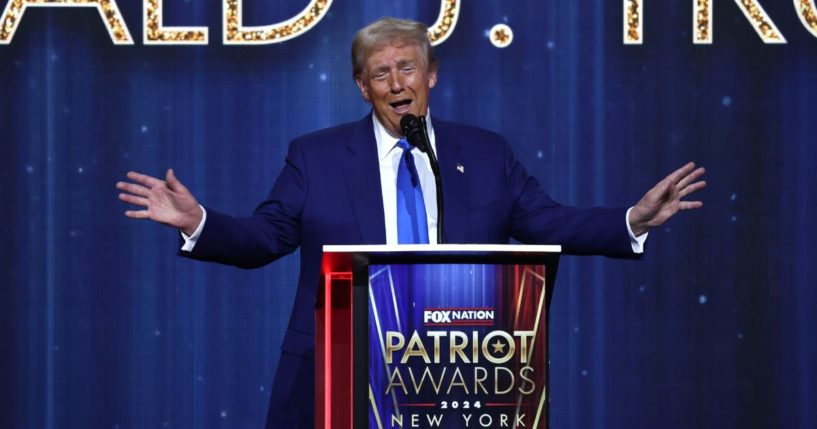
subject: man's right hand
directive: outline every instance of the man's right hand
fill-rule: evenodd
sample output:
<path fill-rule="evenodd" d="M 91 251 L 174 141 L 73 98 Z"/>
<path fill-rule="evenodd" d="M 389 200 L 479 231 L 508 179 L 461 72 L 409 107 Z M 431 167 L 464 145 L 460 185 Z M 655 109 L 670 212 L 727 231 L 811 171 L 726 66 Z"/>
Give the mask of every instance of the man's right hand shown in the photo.
<path fill-rule="evenodd" d="M 164 181 L 157 178 L 135 172 L 127 172 L 127 178 L 136 183 L 119 182 L 115 185 L 121 192 L 118 199 L 145 208 L 141 210 L 128 210 L 124 212 L 127 217 L 137 219 L 148 219 L 180 229 L 185 234 L 189 236 L 195 232 L 203 217 L 202 210 L 194 196 L 190 192 L 175 176 L 172 169 L 168 169 Z"/>

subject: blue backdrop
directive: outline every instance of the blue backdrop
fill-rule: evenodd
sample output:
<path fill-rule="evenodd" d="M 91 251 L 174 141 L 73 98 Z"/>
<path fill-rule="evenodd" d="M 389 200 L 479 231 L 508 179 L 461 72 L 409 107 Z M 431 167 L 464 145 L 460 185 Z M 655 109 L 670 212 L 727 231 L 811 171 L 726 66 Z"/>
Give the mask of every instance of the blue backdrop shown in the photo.
<path fill-rule="evenodd" d="M 645 5 L 643 46 L 622 44 L 622 4 L 617 1 L 488 1 L 464 3 L 455 32 L 438 48 L 440 79 L 430 98 L 433 115 L 492 129 L 508 137 L 517 155 L 557 201 L 580 206 L 633 204 L 658 179 L 690 159 L 708 168 L 704 209 L 680 215 L 651 233 L 643 261 L 631 262 L 594 257 L 565 257 L 561 265 L 551 313 L 551 415 L 553 428 L 817 428 L 817 325 L 815 271 L 817 157 L 813 121 L 817 87 L 817 40 L 800 24 L 791 1 L 761 2 L 789 43 L 765 46 L 733 2 L 715 1 L 713 45 L 692 45 L 690 1 L 649 2 Z M 159 175 L 170 166 L 202 202 L 227 212 L 246 215 L 266 195 L 281 166 L 288 141 L 299 134 L 362 117 L 368 110 L 352 81 L 348 49 L 354 30 L 385 14 L 435 22 L 438 2 L 355 0 L 337 2 L 315 29 L 285 43 L 261 46 L 226 46 L 221 43 L 221 4 L 217 1 L 165 1 L 165 24 L 209 26 L 208 46 L 146 46 L 141 43 L 142 3 L 131 0 L 118 3 L 137 44 L 114 47 L 97 12 L 83 8 L 29 8 L 11 44 L 0 46 L 0 411 L 0 428 L 210 428 L 251 428 L 263 425 L 271 382 L 296 283 L 298 254 L 252 272 L 177 258 L 177 231 L 125 218 L 114 185 L 129 169 Z M 305 7 L 306 1 L 245 1 L 246 25 L 259 25 L 286 19 Z M 490 45 L 486 30 L 500 21 L 514 29 L 514 42 L 503 50 Z"/>

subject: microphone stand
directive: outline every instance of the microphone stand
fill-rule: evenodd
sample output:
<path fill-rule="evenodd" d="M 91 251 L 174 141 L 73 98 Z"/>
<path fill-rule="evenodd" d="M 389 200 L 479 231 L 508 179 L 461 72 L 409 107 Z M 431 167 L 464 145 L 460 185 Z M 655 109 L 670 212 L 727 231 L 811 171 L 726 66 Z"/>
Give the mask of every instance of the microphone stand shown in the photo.
<path fill-rule="evenodd" d="M 431 169 L 434 175 L 436 188 L 437 216 L 437 244 L 444 244 L 444 233 L 443 229 L 444 221 L 444 209 L 441 176 L 439 166 L 435 152 L 431 144 L 427 128 L 427 124 L 424 116 L 419 116 L 419 120 L 424 136 L 427 150 L 426 152 L 429 157 Z"/>

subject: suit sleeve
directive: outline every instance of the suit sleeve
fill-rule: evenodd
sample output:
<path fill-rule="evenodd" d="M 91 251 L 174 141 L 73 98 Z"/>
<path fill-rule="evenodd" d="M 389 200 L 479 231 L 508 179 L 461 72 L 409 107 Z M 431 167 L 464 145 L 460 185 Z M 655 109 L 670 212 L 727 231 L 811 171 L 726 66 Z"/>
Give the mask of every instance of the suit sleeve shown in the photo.
<path fill-rule="evenodd" d="M 242 268 L 256 268 L 267 264 L 294 251 L 301 243 L 301 217 L 308 190 L 306 178 L 306 164 L 301 143 L 296 139 L 290 145 L 285 164 L 268 196 L 249 217 L 235 217 L 221 213 L 208 207 L 206 223 L 192 252 L 179 252 L 183 256 L 199 260 L 232 265 Z"/>
<path fill-rule="evenodd" d="M 560 244 L 564 253 L 583 255 L 592 254 L 616 257 L 637 257 L 632 250 L 626 223 L 626 208 L 605 208 L 599 207 L 586 209 L 564 206 L 551 199 L 539 186 L 538 181 L 533 177 L 528 175 L 521 163 L 514 158 L 510 146 L 503 140 L 503 154 L 506 182 L 509 192 L 513 199 L 513 206 L 511 220 L 511 236 L 524 243 L 535 244 Z"/>

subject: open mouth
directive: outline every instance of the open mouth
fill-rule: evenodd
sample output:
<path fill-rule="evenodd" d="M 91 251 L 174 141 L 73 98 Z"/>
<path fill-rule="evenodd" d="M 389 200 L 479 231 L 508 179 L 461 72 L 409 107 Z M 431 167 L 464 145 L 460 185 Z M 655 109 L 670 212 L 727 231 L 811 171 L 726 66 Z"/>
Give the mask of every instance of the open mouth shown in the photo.
<path fill-rule="evenodd" d="M 406 113 L 408 110 L 409 106 L 412 102 L 412 100 L 410 99 L 404 99 L 391 103 L 390 104 L 390 105 L 396 112 L 401 113 Z"/>

